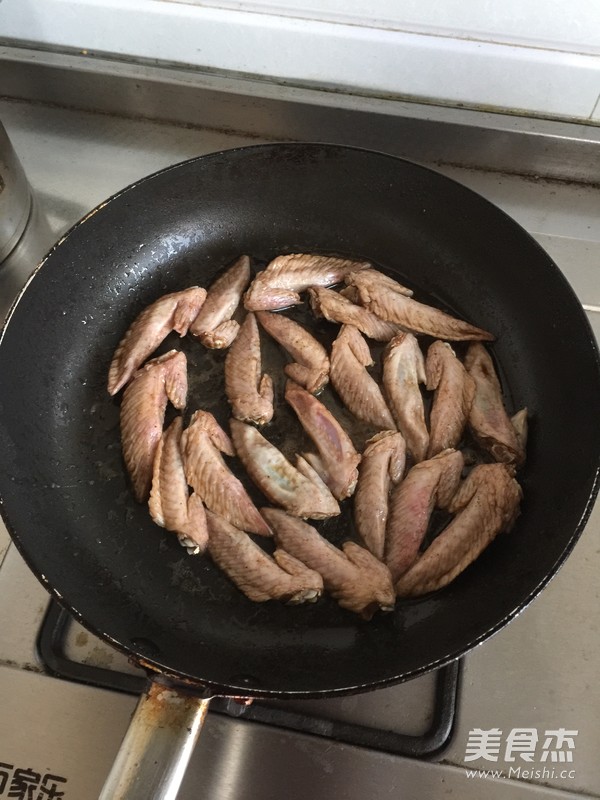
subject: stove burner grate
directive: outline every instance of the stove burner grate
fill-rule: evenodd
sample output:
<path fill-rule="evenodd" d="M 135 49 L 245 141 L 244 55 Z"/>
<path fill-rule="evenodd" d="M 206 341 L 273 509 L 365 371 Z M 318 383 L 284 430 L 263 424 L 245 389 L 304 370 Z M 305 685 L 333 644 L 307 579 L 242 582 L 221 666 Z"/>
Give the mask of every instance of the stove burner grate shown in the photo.
<path fill-rule="evenodd" d="M 424 735 L 408 735 L 361 725 L 332 720 L 288 710 L 257 701 L 246 706 L 228 698 L 216 698 L 211 704 L 211 711 L 306 734 L 332 739 L 340 743 L 367 748 L 391 754 L 421 759 L 436 758 L 450 745 L 456 723 L 462 662 L 459 660 L 437 670 L 432 724 Z M 64 652 L 65 635 L 72 617 L 52 599 L 42 624 L 37 642 L 38 652 L 47 671 L 57 677 L 130 694 L 141 694 L 148 683 L 144 677 L 133 675 L 78 662 L 67 657 Z"/>

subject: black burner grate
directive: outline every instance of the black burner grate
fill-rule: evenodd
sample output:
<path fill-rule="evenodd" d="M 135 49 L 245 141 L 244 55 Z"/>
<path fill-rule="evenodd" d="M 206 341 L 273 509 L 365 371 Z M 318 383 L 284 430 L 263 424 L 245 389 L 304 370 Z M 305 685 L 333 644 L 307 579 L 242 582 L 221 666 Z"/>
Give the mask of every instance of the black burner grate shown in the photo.
<path fill-rule="evenodd" d="M 438 670 L 435 688 L 434 711 L 430 729 L 423 735 L 407 735 L 355 724 L 326 719 L 280 708 L 256 701 L 247 706 L 226 698 L 217 698 L 211 702 L 211 711 L 303 733 L 331 739 L 343 743 L 408 757 L 424 759 L 438 757 L 449 746 L 455 729 L 462 662 L 458 660 Z M 73 661 L 64 654 L 64 638 L 72 617 L 52 600 L 39 632 L 37 644 L 40 657 L 48 672 L 58 677 L 99 687 L 134 694 L 141 694 L 147 686 L 146 678 Z"/>

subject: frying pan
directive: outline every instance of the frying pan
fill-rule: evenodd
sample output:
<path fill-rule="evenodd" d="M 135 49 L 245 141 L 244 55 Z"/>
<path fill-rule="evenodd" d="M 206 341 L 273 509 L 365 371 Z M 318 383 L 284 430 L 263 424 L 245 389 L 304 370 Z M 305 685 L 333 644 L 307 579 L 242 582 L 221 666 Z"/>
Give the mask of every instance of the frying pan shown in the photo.
<path fill-rule="evenodd" d="M 210 696 L 267 697 L 311 697 L 364 691 L 408 679 L 453 660 L 500 629 L 532 600 L 564 562 L 585 525 L 598 487 L 600 372 L 597 346 L 580 303 L 551 259 L 512 219 L 473 192 L 430 170 L 382 153 L 320 144 L 275 144 L 225 151 L 185 162 L 144 179 L 102 204 L 73 228 L 46 257 L 12 309 L 0 343 L 0 491 L 2 513 L 16 545 L 43 584 L 78 620 L 148 670 L 154 681 L 139 708 L 103 797 L 174 797 Z M 313 606 L 292 608 L 248 602 L 206 559 L 187 557 L 174 536 L 156 528 L 128 490 L 119 448 L 118 403 L 105 390 L 108 363 L 121 335 L 143 307 L 165 293 L 196 284 L 205 285 L 240 253 L 250 253 L 259 263 L 285 252 L 322 252 L 368 259 L 449 311 L 495 333 L 493 349 L 510 411 L 527 406 L 532 421 L 527 462 L 520 476 L 524 491 L 522 514 L 511 534 L 500 536 L 474 565 L 440 593 L 399 603 L 395 611 L 366 623 L 325 599 Z M 197 342 L 184 342 L 192 376 L 190 407 L 210 407 L 227 420 L 219 385 L 223 354 L 206 352 Z M 170 766 L 156 765 L 169 750 Z"/>

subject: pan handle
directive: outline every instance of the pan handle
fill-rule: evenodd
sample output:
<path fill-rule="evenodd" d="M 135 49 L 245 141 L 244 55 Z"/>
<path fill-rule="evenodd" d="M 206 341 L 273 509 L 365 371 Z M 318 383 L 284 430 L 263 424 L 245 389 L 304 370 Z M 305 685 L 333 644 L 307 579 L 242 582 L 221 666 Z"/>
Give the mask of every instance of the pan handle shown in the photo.
<path fill-rule="evenodd" d="M 192 695 L 175 687 L 153 680 L 147 691 L 140 699 L 114 763 L 98 800 L 175 800 L 208 709 L 211 699 Z"/>

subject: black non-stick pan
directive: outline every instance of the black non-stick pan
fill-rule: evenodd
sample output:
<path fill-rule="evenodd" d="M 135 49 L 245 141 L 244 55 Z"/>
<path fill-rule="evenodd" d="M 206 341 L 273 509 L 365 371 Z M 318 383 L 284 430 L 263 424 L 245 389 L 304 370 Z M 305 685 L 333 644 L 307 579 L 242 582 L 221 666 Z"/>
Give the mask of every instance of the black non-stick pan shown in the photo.
<path fill-rule="evenodd" d="M 87 216 L 55 247 L 31 279 L 11 313 L 0 344 L 0 492 L 3 516 L 16 544 L 39 579 L 87 627 L 146 667 L 157 680 L 140 715 L 152 722 L 167 704 L 181 710 L 181 686 L 205 695 L 306 697 L 363 691 L 401 681 L 448 662 L 499 630 L 541 590 L 571 551 L 591 509 L 597 488 L 600 453 L 600 376 L 597 345 L 578 300 L 549 256 L 507 215 L 471 191 L 430 170 L 384 154 L 319 144 L 277 144 L 230 150 L 180 164 L 132 185 Z M 106 393 L 107 368 L 118 340 L 139 311 L 162 294 L 196 284 L 205 285 L 240 253 L 249 253 L 258 265 L 285 252 L 315 252 L 365 258 L 412 287 L 424 298 L 497 335 L 492 350 L 502 376 L 507 405 L 514 411 L 527 406 L 531 422 L 527 464 L 519 474 L 524 492 L 523 512 L 512 533 L 500 537 L 473 566 L 440 593 L 398 604 L 395 612 L 364 622 L 325 599 L 310 607 L 250 603 L 206 558 L 189 558 L 173 536 L 157 528 L 131 495 L 121 461 L 118 426 L 119 402 Z M 187 350 L 192 378 L 190 408 L 209 407 L 227 422 L 220 374 L 223 354 L 208 353 L 197 341 L 167 341 Z M 142 785 L 139 796 L 174 797 L 173 790 L 149 789 L 123 756 L 121 766 L 132 775 L 104 796 L 137 797 L 131 786 Z M 139 759 L 139 726 L 132 740 Z"/>

